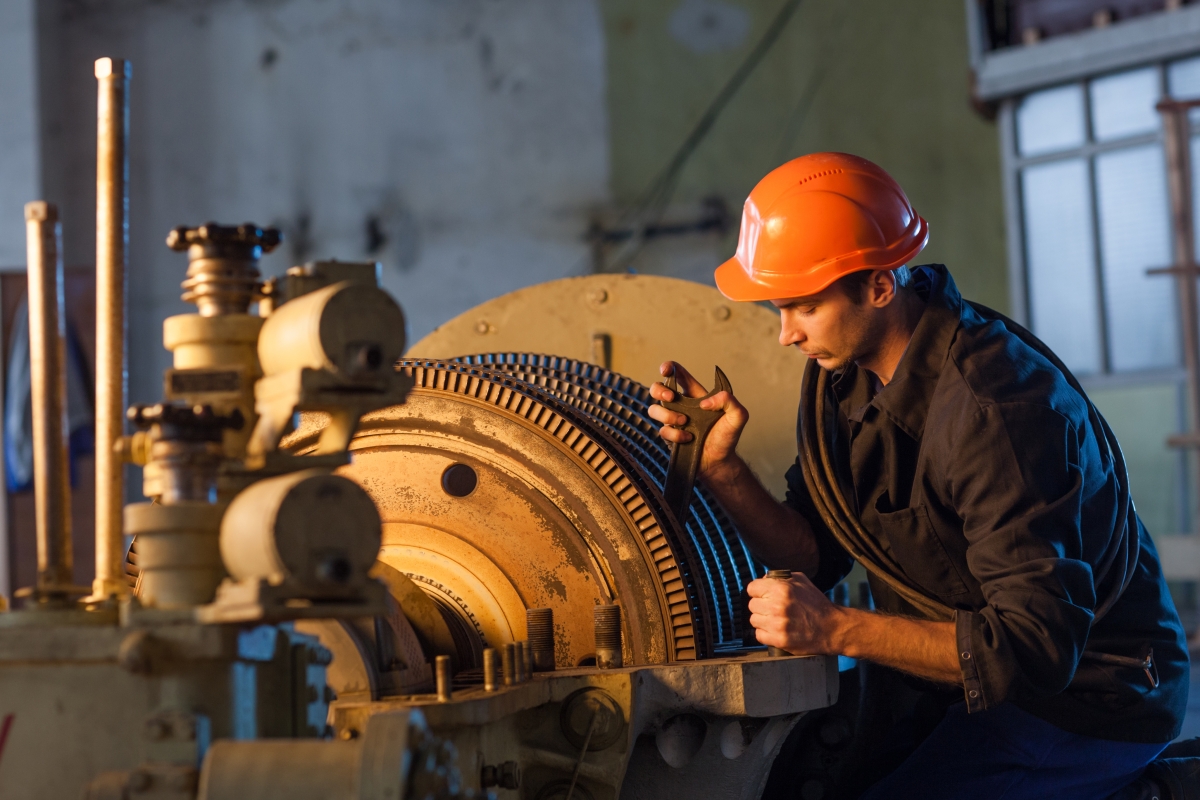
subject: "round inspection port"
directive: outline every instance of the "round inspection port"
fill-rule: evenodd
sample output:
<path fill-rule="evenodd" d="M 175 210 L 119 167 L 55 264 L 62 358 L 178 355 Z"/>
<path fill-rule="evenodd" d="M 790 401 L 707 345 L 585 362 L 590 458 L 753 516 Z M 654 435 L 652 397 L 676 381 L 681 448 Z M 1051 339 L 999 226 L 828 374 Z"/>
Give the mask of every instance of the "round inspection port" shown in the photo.
<path fill-rule="evenodd" d="M 442 476 L 441 482 L 443 490 L 448 494 L 454 497 L 465 497 L 473 492 L 477 485 L 478 481 L 477 475 L 474 469 L 467 464 L 457 463 L 446 468 Z"/>

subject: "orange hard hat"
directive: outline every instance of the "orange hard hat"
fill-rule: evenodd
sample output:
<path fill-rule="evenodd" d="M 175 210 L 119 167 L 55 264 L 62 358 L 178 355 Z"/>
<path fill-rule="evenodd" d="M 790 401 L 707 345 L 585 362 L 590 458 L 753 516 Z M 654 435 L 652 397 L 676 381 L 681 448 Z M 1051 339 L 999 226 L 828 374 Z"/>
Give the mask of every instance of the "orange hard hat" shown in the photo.
<path fill-rule="evenodd" d="M 789 298 L 815 294 L 847 274 L 863 270 L 890 269 L 905 265 L 923 249 L 928 240 L 928 223 L 916 214 L 900 185 L 879 166 L 854 155 L 830 152 L 805 155 L 776 168 L 759 182 L 745 202 L 736 255 L 715 270 L 716 288 L 733 301 L 754 301 Z"/>

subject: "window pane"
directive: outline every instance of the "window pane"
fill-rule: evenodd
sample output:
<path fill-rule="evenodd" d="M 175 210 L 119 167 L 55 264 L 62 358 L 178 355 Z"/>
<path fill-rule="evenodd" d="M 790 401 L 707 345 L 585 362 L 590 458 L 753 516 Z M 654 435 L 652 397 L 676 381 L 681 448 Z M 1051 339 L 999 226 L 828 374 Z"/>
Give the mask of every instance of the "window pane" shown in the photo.
<path fill-rule="evenodd" d="M 1069 85 L 1030 94 L 1023 98 L 1016 112 L 1018 148 L 1022 156 L 1031 156 L 1082 145 L 1085 137 L 1082 88 L 1078 85 Z"/>
<path fill-rule="evenodd" d="M 1200 98 L 1200 58 L 1192 58 L 1171 64 L 1168 69 L 1168 91 L 1174 98 L 1182 100 Z M 1189 113 L 1190 120 L 1194 123 L 1200 121 L 1200 109 L 1191 109 Z"/>
<path fill-rule="evenodd" d="M 1200 160 L 1200 136 L 1193 136 L 1190 145 L 1190 155 L 1193 174 L 1192 180 L 1193 206 L 1193 230 L 1198 234 L 1194 236 L 1194 257 L 1200 264 L 1200 175 L 1196 174 Z M 1200 109 L 1193 109 L 1193 114 Z"/>
<path fill-rule="evenodd" d="M 1030 318 L 1035 334 L 1049 345 L 1073 372 L 1083 374 L 1097 371 L 1101 368 L 1098 301 L 1087 170 L 1085 160 L 1073 159 L 1026 168 L 1022 173 L 1023 212 L 1027 253 L 1031 313 Z"/>
<path fill-rule="evenodd" d="M 1168 205 L 1162 149 L 1157 144 L 1105 153 L 1096 158 L 1097 195 L 1100 225 L 1101 260 L 1109 328 L 1110 351 L 1114 371 L 1169 366 L 1178 364 L 1178 347 L 1174 297 L 1170 277 L 1145 275 L 1148 268 L 1165 266 L 1170 263 Z"/>
<path fill-rule="evenodd" d="M 1091 83 L 1091 93 L 1093 136 L 1096 141 L 1110 140 L 1128 136 L 1157 131 L 1159 127 L 1159 119 L 1155 106 L 1160 96 L 1157 69 L 1150 67 L 1097 79 Z"/>

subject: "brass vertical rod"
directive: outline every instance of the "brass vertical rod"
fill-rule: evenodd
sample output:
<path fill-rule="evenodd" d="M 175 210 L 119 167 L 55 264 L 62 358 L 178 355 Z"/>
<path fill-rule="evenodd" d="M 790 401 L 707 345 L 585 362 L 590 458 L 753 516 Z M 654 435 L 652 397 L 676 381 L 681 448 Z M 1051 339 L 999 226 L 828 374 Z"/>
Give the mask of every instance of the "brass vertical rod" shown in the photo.
<path fill-rule="evenodd" d="M 37 598 L 43 600 L 66 595 L 72 582 L 73 556 L 71 534 L 70 494 L 68 469 L 64 299 L 61 251 L 61 230 L 56 206 L 42 201 L 26 204 L 28 303 L 37 556 Z"/>
<path fill-rule="evenodd" d="M 127 384 L 126 361 L 126 297 L 127 293 L 129 88 L 132 68 L 128 60 L 102 58 L 96 61 L 95 72 L 98 82 L 97 189 L 96 224 L 97 361 L 96 374 L 96 573 L 92 597 L 98 600 L 129 592 L 124 575 L 124 539 L 122 527 L 123 464 L 115 448 L 123 432 Z"/>

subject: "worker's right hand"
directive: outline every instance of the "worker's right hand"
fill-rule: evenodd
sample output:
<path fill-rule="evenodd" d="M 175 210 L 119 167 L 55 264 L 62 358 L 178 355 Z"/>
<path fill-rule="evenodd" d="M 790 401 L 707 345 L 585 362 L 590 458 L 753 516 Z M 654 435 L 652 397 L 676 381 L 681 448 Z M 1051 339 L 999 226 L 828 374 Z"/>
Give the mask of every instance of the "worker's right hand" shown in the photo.
<path fill-rule="evenodd" d="M 701 407 L 708 410 L 724 410 L 724 414 L 714 425 L 706 438 L 699 468 L 698 477 L 705 481 L 720 480 L 723 474 L 736 468 L 740 462 L 736 454 L 737 443 L 749 418 L 749 412 L 730 392 L 722 391 L 703 401 Z M 687 422 L 686 415 L 668 409 L 657 403 L 649 407 L 649 416 L 662 424 L 659 434 L 667 442 L 680 443 L 690 441 L 693 435 L 679 428 Z M 680 365 L 671 360 L 660 365 L 660 374 L 664 377 L 675 376 L 680 392 L 689 397 L 698 398 L 707 394 L 707 389 Z M 651 396 L 658 402 L 673 402 L 676 398 L 675 393 L 662 382 L 656 382 L 650 388 Z"/>

